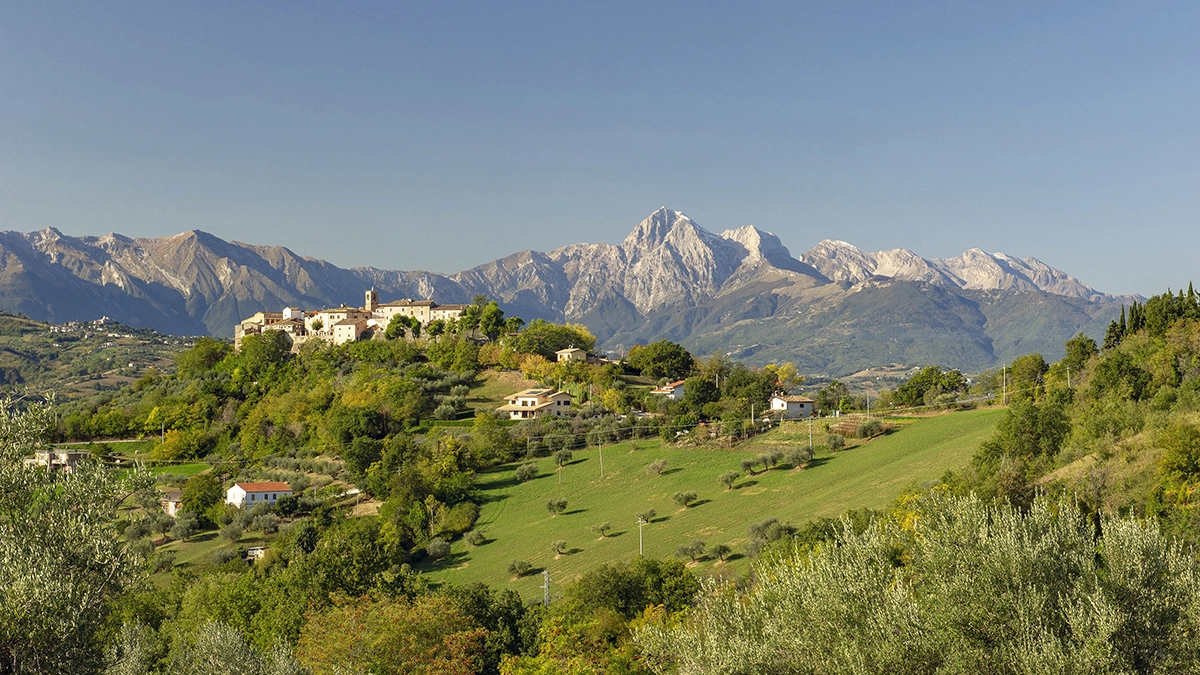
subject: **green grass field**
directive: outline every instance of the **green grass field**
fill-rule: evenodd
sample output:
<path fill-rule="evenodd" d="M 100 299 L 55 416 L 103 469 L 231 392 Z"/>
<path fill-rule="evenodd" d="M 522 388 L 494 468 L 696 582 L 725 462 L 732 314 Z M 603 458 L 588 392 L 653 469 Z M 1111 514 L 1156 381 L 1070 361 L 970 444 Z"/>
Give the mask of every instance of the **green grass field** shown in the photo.
<path fill-rule="evenodd" d="M 617 444 L 603 449 L 605 477 L 600 477 L 600 456 L 595 448 L 576 453 L 574 461 L 559 472 L 549 458 L 537 461 L 541 476 L 523 485 L 514 480 L 514 464 L 481 474 L 477 482 L 485 500 L 477 527 L 487 535 L 487 543 L 473 549 L 460 540 L 454 543 L 450 557 L 436 565 L 423 567 L 432 580 L 458 583 L 477 581 L 518 591 L 525 598 L 540 597 L 541 575 L 536 573 L 514 581 L 506 568 L 513 559 L 529 560 L 535 570 L 548 569 L 555 585 L 570 581 L 594 566 L 638 555 L 637 514 L 651 508 L 659 515 L 643 529 L 645 555 L 656 557 L 674 556 L 676 547 L 699 538 L 710 545 L 724 543 L 740 553 L 749 525 L 771 517 L 796 524 L 821 516 L 837 516 L 852 508 L 887 506 L 906 486 L 935 479 L 947 470 L 963 467 L 1000 418 L 1002 410 L 990 409 L 947 414 L 913 422 L 894 432 L 834 454 L 819 454 L 809 468 L 797 471 L 785 466 L 739 479 L 733 491 L 726 491 L 716 478 L 768 447 L 784 449 L 791 444 L 807 443 L 808 424 L 792 423 L 732 449 L 666 448 L 658 439 Z M 677 491 L 696 491 L 700 502 L 687 509 L 680 508 L 671 498 Z M 545 503 L 556 496 L 569 500 L 565 513 L 551 517 Z M 648 477 L 644 466 L 660 458 L 670 462 L 662 476 Z M 601 538 L 589 528 L 607 521 L 614 527 L 608 537 Z M 550 548 L 553 541 L 566 540 L 568 554 L 557 556 Z M 742 559 L 729 563 L 740 568 L 747 563 Z"/>

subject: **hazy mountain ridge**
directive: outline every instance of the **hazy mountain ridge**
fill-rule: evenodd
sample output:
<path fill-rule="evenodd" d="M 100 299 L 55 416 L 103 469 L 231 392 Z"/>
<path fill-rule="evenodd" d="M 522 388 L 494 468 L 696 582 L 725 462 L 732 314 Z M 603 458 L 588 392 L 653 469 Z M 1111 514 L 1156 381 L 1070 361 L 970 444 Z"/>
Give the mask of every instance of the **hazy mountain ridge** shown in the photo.
<path fill-rule="evenodd" d="M 869 253 L 843 241 L 825 240 L 797 259 L 775 235 L 748 225 L 713 234 L 682 213 L 662 207 L 638 224 L 621 244 L 574 244 L 546 252 L 522 251 L 453 275 L 365 267 L 345 269 L 282 247 L 228 242 L 199 230 L 162 238 L 131 238 L 116 234 L 72 238 L 53 229 L 30 233 L 0 232 L 0 308 L 51 321 L 84 320 L 107 314 L 123 322 L 176 333 L 230 335 L 235 322 L 257 311 L 359 304 L 365 289 L 375 287 L 384 301 L 408 297 L 463 303 L 480 293 L 498 299 L 508 312 L 527 318 L 576 321 L 590 326 L 607 348 L 618 349 L 666 336 L 701 351 L 726 350 L 752 361 L 785 358 L 835 374 L 847 368 L 882 362 L 933 363 L 972 368 L 989 366 L 1024 344 L 1060 344 L 1077 330 L 1099 331 L 1126 298 L 1108 296 L 1033 258 L 1018 259 L 973 249 L 954 259 L 925 259 L 906 249 Z M 1025 317 L 1022 321 L 997 320 L 998 315 Z M 1035 327 L 1045 335 L 1022 335 Z"/>

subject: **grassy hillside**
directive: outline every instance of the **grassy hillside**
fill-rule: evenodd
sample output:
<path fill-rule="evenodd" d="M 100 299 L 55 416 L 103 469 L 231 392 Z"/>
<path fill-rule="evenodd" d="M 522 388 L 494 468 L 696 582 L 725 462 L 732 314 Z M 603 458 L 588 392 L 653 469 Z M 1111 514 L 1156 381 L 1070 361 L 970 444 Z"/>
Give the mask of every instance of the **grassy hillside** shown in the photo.
<path fill-rule="evenodd" d="M 606 446 L 603 451 L 605 478 L 600 478 L 600 456 L 595 448 L 576 453 L 574 461 L 559 472 L 550 458 L 537 460 L 540 477 L 523 484 L 516 482 L 511 464 L 479 476 L 484 502 L 477 528 L 487 534 L 487 542 L 476 549 L 456 541 L 449 557 L 438 566 L 426 569 L 434 580 L 458 583 L 477 581 L 517 590 L 527 599 L 541 594 L 539 573 L 512 581 L 506 567 L 514 559 L 528 560 L 536 569 L 547 568 L 556 584 L 563 583 L 600 564 L 633 556 L 638 552 L 637 514 L 648 509 L 657 510 L 657 518 L 643 529 L 646 556 L 672 557 L 677 546 L 699 538 L 710 545 L 724 543 L 738 552 L 748 540 L 747 527 L 768 517 L 796 524 L 819 516 L 836 516 L 852 508 L 885 506 L 907 485 L 935 479 L 945 471 L 962 467 L 999 419 L 1002 411 L 991 409 L 948 414 L 916 421 L 893 433 L 833 454 L 819 454 L 809 468 L 797 471 L 785 466 L 751 476 L 742 476 L 730 492 L 717 482 L 719 474 L 738 469 L 741 461 L 768 449 L 808 443 L 808 424 L 792 423 L 731 450 L 665 447 L 658 439 Z M 680 508 L 671 498 L 677 491 L 695 491 L 700 501 L 688 509 Z M 545 503 L 556 496 L 568 499 L 566 512 L 551 517 Z M 670 462 L 662 476 L 650 477 L 644 467 L 658 458 Z M 589 528 L 608 521 L 614 528 L 608 537 L 601 538 Z M 567 555 L 555 556 L 550 544 L 558 539 L 567 542 Z M 727 564 L 741 566 L 745 561 L 737 557 Z M 817 443 L 824 441 L 818 430 Z"/>

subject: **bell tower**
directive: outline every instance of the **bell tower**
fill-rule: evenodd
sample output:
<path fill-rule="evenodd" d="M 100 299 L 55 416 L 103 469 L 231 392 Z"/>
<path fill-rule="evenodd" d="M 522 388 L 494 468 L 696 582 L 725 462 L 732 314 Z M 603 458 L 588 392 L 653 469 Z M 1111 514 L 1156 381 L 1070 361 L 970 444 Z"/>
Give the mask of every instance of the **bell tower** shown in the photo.
<path fill-rule="evenodd" d="M 371 313 L 374 313 L 378 306 L 378 292 L 373 288 L 365 292 L 365 299 L 364 310 Z"/>

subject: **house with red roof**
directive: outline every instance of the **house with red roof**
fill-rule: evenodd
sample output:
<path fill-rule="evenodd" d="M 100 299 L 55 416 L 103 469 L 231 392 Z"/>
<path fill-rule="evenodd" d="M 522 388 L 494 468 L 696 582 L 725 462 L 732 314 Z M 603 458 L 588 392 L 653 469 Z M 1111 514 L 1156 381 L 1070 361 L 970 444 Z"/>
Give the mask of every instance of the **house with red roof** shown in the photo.
<path fill-rule="evenodd" d="M 273 505 L 281 496 L 294 494 L 292 490 L 287 483 L 279 482 L 247 482 L 243 483 L 236 483 L 227 490 L 226 503 L 240 507 L 245 506 L 251 506 L 265 502 Z"/>

